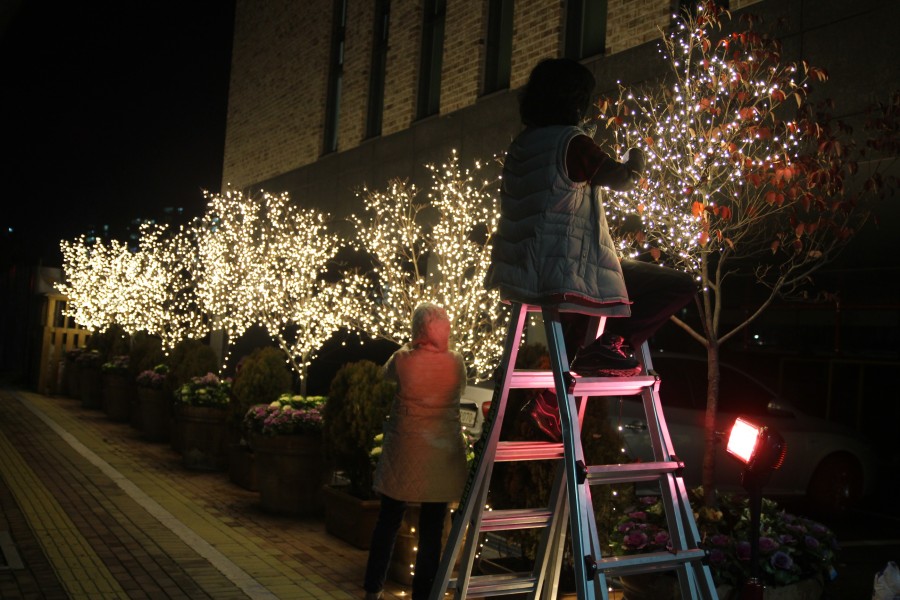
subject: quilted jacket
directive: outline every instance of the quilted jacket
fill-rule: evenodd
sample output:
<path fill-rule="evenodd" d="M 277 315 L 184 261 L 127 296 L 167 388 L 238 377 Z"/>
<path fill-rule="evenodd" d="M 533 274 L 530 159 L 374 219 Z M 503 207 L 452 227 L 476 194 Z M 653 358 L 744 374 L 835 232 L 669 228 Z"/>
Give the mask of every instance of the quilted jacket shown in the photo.
<path fill-rule="evenodd" d="M 395 499 L 411 502 L 454 502 L 460 499 L 467 476 L 466 460 L 459 413 L 459 401 L 466 384 L 465 366 L 461 354 L 447 349 L 449 333 L 446 323 L 431 323 L 425 332 L 426 342 L 404 346 L 393 354 L 385 366 L 386 377 L 397 381 L 398 387 L 385 428 L 381 456 L 375 471 L 374 490 Z"/>
<path fill-rule="evenodd" d="M 630 308 L 621 268 L 607 225 L 600 194 L 600 187 L 586 182 L 573 182 L 566 174 L 566 154 L 569 143 L 575 136 L 585 133 L 575 126 L 552 126 L 525 129 L 511 144 L 504 163 L 501 191 L 501 217 L 493 239 L 492 260 L 485 282 L 487 289 L 499 288 L 502 299 L 532 304 L 558 304 L 560 308 L 609 316 L 630 316 Z"/>

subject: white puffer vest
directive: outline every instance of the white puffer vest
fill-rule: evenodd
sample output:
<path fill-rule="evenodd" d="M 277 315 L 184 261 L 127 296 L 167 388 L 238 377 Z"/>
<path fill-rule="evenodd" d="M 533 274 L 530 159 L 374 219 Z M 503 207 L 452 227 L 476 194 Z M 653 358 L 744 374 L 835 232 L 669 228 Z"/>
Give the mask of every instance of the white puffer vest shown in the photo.
<path fill-rule="evenodd" d="M 488 289 L 499 288 L 502 299 L 531 304 L 557 304 L 562 309 L 608 316 L 630 316 L 630 308 L 621 268 L 607 225 L 598 187 L 585 182 L 573 182 L 566 174 L 566 155 L 569 142 L 584 131 L 574 126 L 527 128 L 512 142 L 505 160 L 501 190 L 501 218 L 493 238 L 492 261 L 485 283 Z"/>

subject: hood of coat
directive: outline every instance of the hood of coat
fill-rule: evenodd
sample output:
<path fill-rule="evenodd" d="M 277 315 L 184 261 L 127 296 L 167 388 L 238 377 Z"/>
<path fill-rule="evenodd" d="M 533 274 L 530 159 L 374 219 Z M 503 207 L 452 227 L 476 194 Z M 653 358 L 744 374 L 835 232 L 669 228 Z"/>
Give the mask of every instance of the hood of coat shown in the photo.
<path fill-rule="evenodd" d="M 441 352 L 447 351 L 449 345 L 450 325 L 449 319 L 445 311 L 438 307 L 430 307 L 422 313 L 415 315 L 413 321 L 412 339 L 411 347 Z"/>

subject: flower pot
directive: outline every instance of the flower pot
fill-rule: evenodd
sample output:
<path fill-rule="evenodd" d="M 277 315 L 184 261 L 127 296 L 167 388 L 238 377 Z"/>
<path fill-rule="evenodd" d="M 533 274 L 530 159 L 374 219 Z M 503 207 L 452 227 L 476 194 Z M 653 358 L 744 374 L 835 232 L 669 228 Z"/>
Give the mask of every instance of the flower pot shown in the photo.
<path fill-rule="evenodd" d="M 140 398 L 139 390 L 140 388 L 136 386 L 134 392 L 130 398 L 130 405 L 129 412 L 130 418 L 129 420 L 131 427 L 141 431 L 143 428 Z"/>
<path fill-rule="evenodd" d="M 258 491 L 255 453 L 246 445 L 238 443 L 232 443 L 228 445 L 228 469 L 230 481 L 242 488 L 251 491 Z"/>
<path fill-rule="evenodd" d="M 321 489 L 324 482 L 325 470 L 322 458 L 322 443 L 320 434 L 279 435 L 269 436 L 254 434 L 251 439 L 257 470 L 257 483 L 259 488 L 261 505 L 264 510 L 277 514 L 294 515 L 307 515 L 319 513 L 322 507 Z"/>
<path fill-rule="evenodd" d="M 122 422 L 128 421 L 130 417 L 131 406 L 130 405 L 132 396 L 136 393 L 132 380 L 125 373 L 106 373 L 103 378 L 103 404 L 108 417 L 113 421 Z"/>
<path fill-rule="evenodd" d="M 101 372 L 100 367 L 80 366 L 78 370 L 79 378 L 79 396 L 81 401 L 82 407 L 90 409 L 98 409 L 102 408 L 102 395 Z"/>
<path fill-rule="evenodd" d="M 170 432 L 170 415 L 172 408 L 172 403 L 165 391 L 161 389 L 156 389 L 138 386 L 138 390 L 143 436 L 147 441 L 162 442 L 168 440 Z"/>
<path fill-rule="evenodd" d="M 186 405 L 180 405 L 177 413 L 178 429 L 178 437 L 181 441 L 183 452 L 182 456 L 184 467 L 190 470 L 212 471 L 223 470 L 226 466 L 227 459 L 225 442 L 227 430 L 226 423 L 227 411 L 221 407 L 206 407 Z"/>
<path fill-rule="evenodd" d="M 328 533 L 352 545 L 357 548 L 365 550 L 369 549 L 372 535 L 377 519 L 380 508 L 380 501 L 376 499 L 372 500 L 363 500 L 348 493 L 344 488 L 325 484 L 323 488 L 323 497 L 325 509 L 325 526 Z"/>

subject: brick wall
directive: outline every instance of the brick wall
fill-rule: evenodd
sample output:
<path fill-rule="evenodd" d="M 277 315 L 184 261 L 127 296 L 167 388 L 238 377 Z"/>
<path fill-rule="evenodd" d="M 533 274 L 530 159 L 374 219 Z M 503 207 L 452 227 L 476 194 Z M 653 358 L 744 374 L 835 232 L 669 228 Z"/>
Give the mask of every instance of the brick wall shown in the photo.
<path fill-rule="evenodd" d="M 315 161 L 321 153 L 327 80 L 326 68 L 330 44 L 332 0 L 306 0 L 303 4 L 290 0 L 236 0 L 235 27 L 222 182 L 242 187 Z"/>
<path fill-rule="evenodd" d="M 327 73 L 331 43 L 333 0 L 237 0 L 234 44 L 223 175 L 224 182 L 241 187 L 264 181 L 318 161 L 322 156 L 326 101 Z M 476 104 L 482 86 L 486 28 L 487 0 L 447 0 L 444 48 L 441 82 L 441 116 Z M 423 0 L 392 0 L 382 125 L 382 138 L 409 129 L 415 120 L 422 21 Z M 344 74 L 338 124 L 338 153 L 359 147 L 365 136 L 375 6 L 371 0 L 347 0 Z M 516 1 L 514 13 L 511 89 L 523 86 L 533 65 L 543 58 L 560 55 L 563 39 L 564 2 L 560 0 Z M 607 54 L 616 54 L 656 39 L 670 23 L 673 0 L 608 0 Z M 733 11 L 762 0 L 731 0 Z"/>

